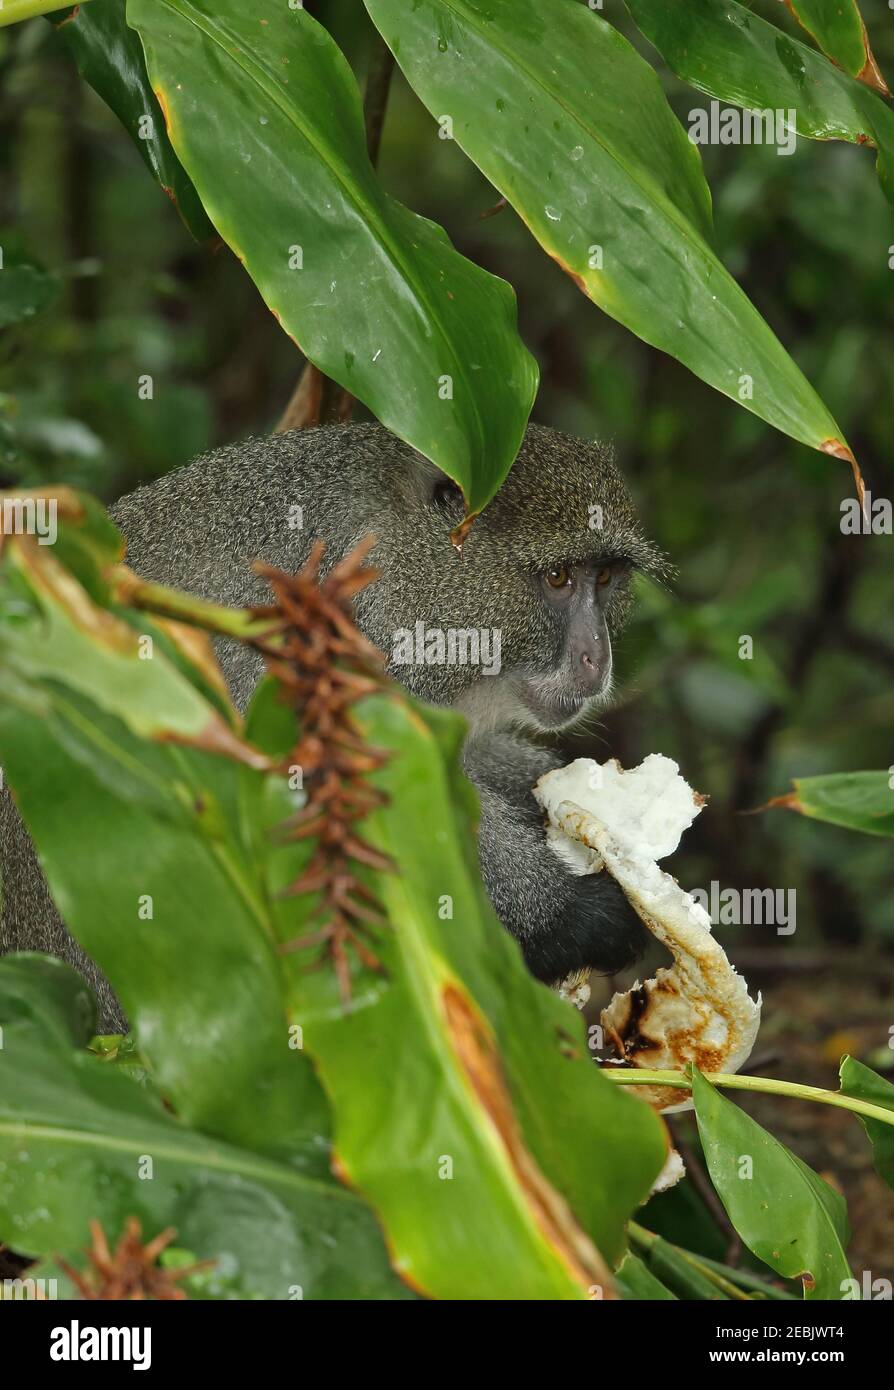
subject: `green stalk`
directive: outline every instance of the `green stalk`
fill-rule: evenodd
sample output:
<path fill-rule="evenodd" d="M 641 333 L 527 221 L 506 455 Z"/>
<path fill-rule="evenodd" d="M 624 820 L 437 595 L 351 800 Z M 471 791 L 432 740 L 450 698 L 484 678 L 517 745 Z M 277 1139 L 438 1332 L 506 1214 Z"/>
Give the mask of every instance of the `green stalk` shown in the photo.
<path fill-rule="evenodd" d="M 57 11 L 64 8 L 64 4 L 60 5 L 59 0 L 0 0 L 0 27 L 4 27 L 24 20 Z"/>
<path fill-rule="evenodd" d="M 111 576 L 116 599 L 122 603 L 151 613 L 157 616 L 180 621 L 203 629 L 209 632 L 247 642 L 270 631 L 270 621 L 254 617 L 247 609 L 233 609 L 163 585 L 143 580 L 122 566 L 113 571 Z"/>
<path fill-rule="evenodd" d="M 662 1249 L 690 1270 L 696 1278 L 706 1281 L 721 1292 L 726 1299 L 734 1301 L 751 1301 L 750 1294 L 737 1286 L 729 1277 L 729 1273 L 721 1264 L 711 1268 L 692 1252 L 665 1240 L 631 1220 L 627 1226 L 632 1245 L 645 1259 L 650 1268 L 648 1257 L 655 1247 Z"/>
<path fill-rule="evenodd" d="M 758 1275 L 747 1270 L 731 1269 L 724 1265 L 700 1254 L 699 1259 L 702 1266 L 709 1270 L 714 1270 L 719 1274 L 724 1276 L 737 1286 L 749 1293 L 753 1292 L 769 1300 L 782 1301 L 799 1301 L 794 1294 L 769 1284 Z"/>
<path fill-rule="evenodd" d="M 789 1096 L 841 1108 L 894 1127 L 894 1110 L 836 1092 L 792 1082 L 738 1074 L 702 1073 L 707 1081 L 721 1087 Z M 601 1073 L 614 1083 L 624 1085 L 661 1085 L 681 1089 L 691 1089 L 691 1081 L 682 1072 L 604 1067 Z"/>

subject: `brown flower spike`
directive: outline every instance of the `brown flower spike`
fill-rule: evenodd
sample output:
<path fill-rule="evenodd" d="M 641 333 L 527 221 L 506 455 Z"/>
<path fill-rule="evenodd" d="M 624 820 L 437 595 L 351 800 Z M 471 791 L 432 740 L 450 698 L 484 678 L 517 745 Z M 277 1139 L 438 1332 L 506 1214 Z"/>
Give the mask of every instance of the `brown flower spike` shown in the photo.
<path fill-rule="evenodd" d="M 350 610 L 353 597 L 377 577 L 377 572 L 363 563 L 376 540 L 370 536 L 320 580 L 319 574 L 324 547 L 318 540 L 302 570 L 293 576 L 259 562 L 255 567 L 273 589 L 275 603 L 252 612 L 270 625 L 255 643 L 300 719 L 300 737 L 282 768 L 301 767 L 307 804 L 281 827 L 286 840 L 315 839 L 315 849 L 305 871 L 284 890 L 284 897 L 316 892 L 322 896 L 313 916 L 323 920 L 317 929 L 280 947 L 286 952 L 322 945 L 318 966 L 332 960 L 343 1004 L 351 1000 L 350 947 L 368 969 L 382 968 L 366 941 L 372 927 L 388 925 L 377 898 L 357 876 L 357 864 L 388 871 L 394 863 L 357 835 L 356 823 L 385 802 L 385 796 L 368 785 L 364 778 L 383 764 L 388 755 L 367 746 L 358 733 L 349 709 L 359 699 L 383 688 L 382 655 L 355 627 Z"/>
<path fill-rule="evenodd" d="M 106 1236 L 100 1223 L 95 1220 L 90 1222 L 91 1246 L 85 1250 L 90 1266 L 86 1272 L 78 1271 L 57 1256 L 57 1263 L 74 1284 L 83 1299 L 112 1301 L 183 1300 L 187 1298 L 185 1291 L 177 1287 L 177 1281 L 199 1270 L 214 1266 L 215 1260 L 207 1260 L 174 1270 L 168 1270 L 157 1266 L 158 1257 L 174 1238 L 177 1231 L 168 1227 L 144 1245 L 142 1239 L 140 1223 L 134 1216 L 126 1221 L 124 1230 L 114 1251 L 110 1251 Z"/>

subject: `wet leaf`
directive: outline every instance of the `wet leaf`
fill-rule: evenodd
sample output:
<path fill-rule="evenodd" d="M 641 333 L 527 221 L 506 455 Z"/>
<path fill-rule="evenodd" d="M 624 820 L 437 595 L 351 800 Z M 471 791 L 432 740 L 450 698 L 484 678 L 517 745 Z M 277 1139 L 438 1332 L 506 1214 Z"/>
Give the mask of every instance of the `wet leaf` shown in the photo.
<path fill-rule="evenodd" d="M 166 114 L 169 137 L 220 234 L 239 256 L 275 316 L 316 366 L 363 401 L 386 426 L 431 459 L 462 487 L 470 511 L 480 510 L 498 488 L 517 453 L 537 386 L 537 366 L 517 336 L 515 298 L 510 286 L 458 255 L 440 227 L 414 214 L 386 194 L 368 159 L 358 90 L 349 66 L 327 32 L 305 10 L 272 0 L 247 6 L 239 0 L 128 0 L 127 16 L 142 38 L 153 88 Z"/>
<path fill-rule="evenodd" d="M 828 57 L 852 76 L 886 94 L 887 88 L 871 50 L 865 24 L 856 0 L 785 0 L 790 11 Z"/>
<path fill-rule="evenodd" d="M 81 1265 L 91 1220 L 98 1219 L 114 1242 L 127 1219 L 136 1215 L 148 1237 L 171 1225 L 197 1258 L 215 1260 L 214 1268 L 202 1278 L 206 1297 L 278 1299 L 391 1299 L 411 1296 L 391 1273 L 375 1220 L 363 1203 L 326 1176 L 314 1178 L 290 1165 L 198 1132 L 175 1119 L 152 1087 L 80 1049 L 87 1038 L 81 1010 L 85 984 L 68 966 L 36 957 L 11 956 L 0 961 L 0 1238 L 25 1255 L 47 1258 L 59 1252 Z M 236 1109 L 244 1102 L 244 1093 L 234 1087 L 229 1100 Z"/>
<path fill-rule="evenodd" d="M 608 1298 L 612 1281 L 607 1266 L 624 1248 L 624 1221 L 646 1194 L 667 1153 L 663 1126 L 642 1101 L 617 1109 L 613 1089 L 589 1059 L 580 1015 L 528 975 L 518 948 L 493 914 L 478 876 L 470 821 L 475 795 L 459 771 L 458 754 L 464 728 L 456 716 L 381 695 L 357 706 L 357 719 L 371 745 L 394 753 L 374 780 L 392 799 L 363 824 L 372 845 L 394 857 L 400 872 L 371 875 L 390 924 L 371 943 L 383 971 L 356 970 L 351 1010 L 345 1018 L 331 971 L 307 971 L 312 952 L 292 954 L 294 1011 L 333 1107 L 338 1167 L 379 1213 L 399 1269 L 414 1286 L 438 1298 Z M 285 941 L 304 934 L 314 903 L 295 899 L 283 903 L 279 935 Z M 289 851 L 279 851 L 271 864 L 273 889 L 293 876 Z"/>
<path fill-rule="evenodd" d="M 877 147 L 877 171 L 885 196 L 894 203 L 894 114 L 879 96 L 825 60 L 822 56 L 732 0 L 676 0 L 672 7 L 659 0 L 627 0 L 627 5 L 640 29 L 681 79 L 718 100 L 751 109 L 791 112 L 798 135 L 823 140 L 838 139 Z M 835 0 L 838 8 L 848 0 Z"/>
<path fill-rule="evenodd" d="M 69 494 L 52 565 L 29 536 L 8 538 L 0 558 L 0 755 L 58 905 L 73 934 L 105 972 L 130 1016 L 140 1064 L 121 1067 L 90 1053 L 68 1055 L 96 1026 L 68 1002 L 59 1025 L 45 1026 L 55 995 L 35 1003 L 16 977 L 0 997 L 10 1022 L 0 1060 L 0 1141 L 29 1155 L 0 1182 L 0 1235 L 31 1254 L 71 1253 L 85 1243 L 87 1214 L 114 1234 L 131 1215 L 149 1232 L 174 1223 L 184 1246 L 202 1258 L 232 1251 L 221 1234 L 242 1208 L 257 1260 L 243 1279 L 246 1242 L 237 1242 L 238 1288 L 256 1288 L 258 1261 L 275 1257 L 264 1291 L 309 1282 L 316 1296 L 400 1295 L 366 1202 L 375 1209 L 400 1276 L 431 1297 L 611 1298 L 611 1262 L 623 1252 L 625 1220 L 649 1189 L 668 1149 L 663 1125 L 645 1103 L 617 1092 L 599 1073 L 587 1053 L 580 1016 L 527 974 L 518 948 L 494 917 L 477 871 L 471 820 L 475 797 L 458 769 L 463 721 L 444 712 L 423 713 L 397 692 L 364 700 L 356 719 L 369 742 L 394 754 L 375 779 L 392 800 L 361 827 L 373 846 L 395 857 L 399 871 L 374 876 L 389 923 L 374 936 L 383 971 L 358 971 L 348 1013 L 330 969 L 307 973 L 307 951 L 284 956 L 275 949 L 308 923 L 316 895 L 278 896 L 305 862 L 307 847 L 270 834 L 302 804 L 284 779 L 227 750 L 172 744 L 153 735 L 210 704 L 206 667 L 157 643 L 151 663 L 122 659 L 109 682 L 109 652 L 135 620 L 152 633 L 151 617 L 121 611 L 117 535 L 99 513 Z M 296 731 L 265 683 L 251 708 L 251 740 L 272 753 L 285 751 Z M 136 1165 L 143 1154 L 165 1177 L 143 1195 Z M 330 1165 L 359 1195 L 345 1206 Z M 148 722 L 146 685 L 153 682 L 160 705 Z M 77 560 L 83 583 L 61 564 L 62 551 Z M 265 1203 L 282 1230 L 269 1241 Z M 333 1221 L 346 1212 L 346 1238 Z"/>
<path fill-rule="evenodd" d="M 740 1238 L 756 1256 L 784 1278 L 803 1278 L 806 1298 L 839 1299 L 851 1275 L 844 1249 L 849 1235 L 845 1200 L 740 1108 L 726 1099 L 694 1067 L 692 1092 L 705 1160 L 715 1188 Z"/>
<path fill-rule="evenodd" d="M 151 87 L 139 36 L 127 25 L 124 0 L 94 0 L 89 6 L 77 5 L 64 16 L 52 15 L 53 22 L 74 59 L 80 74 L 109 106 L 128 131 L 143 159 L 177 209 L 186 227 L 198 241 L 210 240 L 215 235 L 196 191 L 172 149 L 166 133 L 163 114 Z"/>
<path fill-rule="evenodd" d="M 712 386 L 791 437 L 851 462 L 840 428 L 713 249 L 710 197 L 698 154 L 669 107 L 654 71 L 618 31 L 587 7 L 567 0 L 413 0 L 365 0 L 366 6 L 412 86 L 435 117 L 450 113 L 453 137 L 518 212 L 539 242 L 593 301 L 645 341 L 675 357 Z"/>

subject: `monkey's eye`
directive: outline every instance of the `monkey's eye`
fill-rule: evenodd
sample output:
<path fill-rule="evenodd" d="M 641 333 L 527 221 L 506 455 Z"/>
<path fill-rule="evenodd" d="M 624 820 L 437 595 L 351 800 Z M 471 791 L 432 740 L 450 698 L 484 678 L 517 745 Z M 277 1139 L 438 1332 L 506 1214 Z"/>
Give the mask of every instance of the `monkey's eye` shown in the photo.
<path fill-rule="evenodd" d="M 611 582 L 614 576 L 613 568 L 609 566 L 603 566 L 598 572 L 596 576 L 596 583 L 600 586 L 604 586 Z"/>
<path fill-rule="evenodd" d="M 557 589 L 565 587 L 570 582 L 570 574 L 568 568 L 563 565 L 552 567 L 546 574 L 547 583 L 552 587 Z"/>

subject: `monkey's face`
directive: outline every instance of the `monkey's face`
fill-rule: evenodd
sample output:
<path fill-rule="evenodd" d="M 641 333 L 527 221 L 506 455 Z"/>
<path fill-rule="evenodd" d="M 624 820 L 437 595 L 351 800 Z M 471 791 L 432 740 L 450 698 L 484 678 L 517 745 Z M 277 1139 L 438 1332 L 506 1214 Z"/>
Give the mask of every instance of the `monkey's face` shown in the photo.
<path fill-rule="evenodd" d="M 663 556 L 642 534 L 627 492 L 608 450 L 532 425 L 508 479 L 471 528 L 460 557 L 450 545 L 449 534 L 464 516 L 461 492 L 432 466 L 407 451 L 408 467 L 383 477 L 376 507 L 364 527 L 381 538 L 372 557 L 381 578 L 358 597 L 358 617 L 365 632 L 387 655 L 389 672 L 414 694 L 433 703 L 457 705 L 475 725 L 519 723 L 547 728 L 563 726 L 609 695 L 612 669 L 611 640 L 627 616 L 633 570 L 662 572 Z"/>
<path fill-rule="evenodd" d="M 545 606 L 554 630 L 551 671 L 520 670 L 513 673 L 514 691 L 535 722 L 545 728 L 558 727 L 576 719 L 591 702 L 605 702 L 611 693 L 612 654 L 608 615 L 628 586 L 632 567 L 626 558 L 560 563 L 538 576 L 539 600 Z"/>

